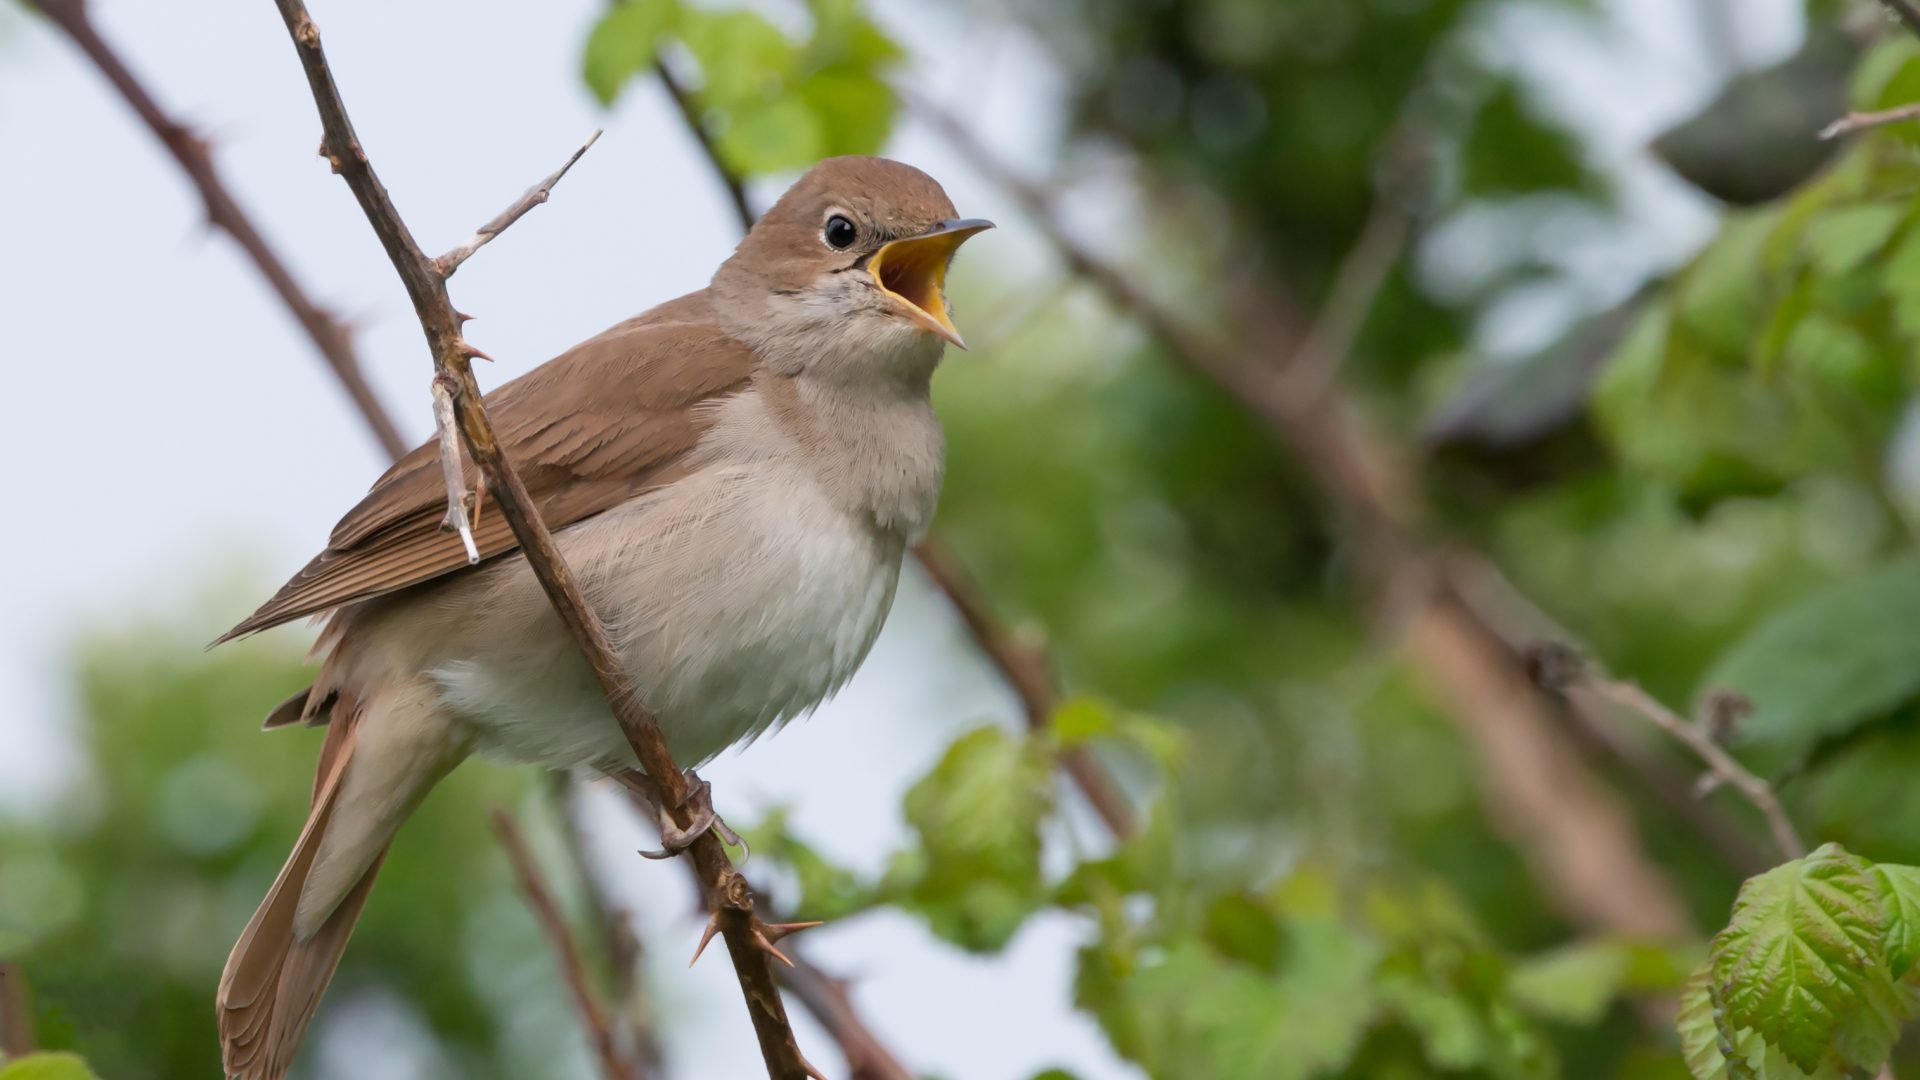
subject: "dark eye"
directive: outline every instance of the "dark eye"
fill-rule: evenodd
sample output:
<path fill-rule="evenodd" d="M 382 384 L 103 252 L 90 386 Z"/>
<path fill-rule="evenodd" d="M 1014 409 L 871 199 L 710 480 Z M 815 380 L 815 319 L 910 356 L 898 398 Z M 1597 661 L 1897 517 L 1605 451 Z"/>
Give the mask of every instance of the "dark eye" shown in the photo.
<path fill-rule="evenodd" d="M 856 228 L 846 216 L 834 213 L 827 221 L 824 228 L 824 239 L 833 248 L 843 250 L 851 246 L 856 238 Z"/>

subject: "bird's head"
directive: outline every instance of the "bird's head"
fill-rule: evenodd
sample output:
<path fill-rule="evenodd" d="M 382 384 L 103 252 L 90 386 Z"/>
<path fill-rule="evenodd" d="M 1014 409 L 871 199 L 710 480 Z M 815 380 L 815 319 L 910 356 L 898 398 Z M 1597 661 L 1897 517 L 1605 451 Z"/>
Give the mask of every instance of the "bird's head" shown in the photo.
<path fill-rule="evenodd" d="M 714 278 L 715 291 L 754 314 L 754 337 L 800 336 L 824 344 L 883 352 L 930 343 L 937 357 L 937 338 L 965 348 L 945 298 L 945 277 L 953 254 L 966 239 L 993 226 L 982 219 L 959 219 L 941 186 L 920 170 L 895 161 L 871 157 L 837 157 L 819 163 L 794 184 L 756 224 Z"/>

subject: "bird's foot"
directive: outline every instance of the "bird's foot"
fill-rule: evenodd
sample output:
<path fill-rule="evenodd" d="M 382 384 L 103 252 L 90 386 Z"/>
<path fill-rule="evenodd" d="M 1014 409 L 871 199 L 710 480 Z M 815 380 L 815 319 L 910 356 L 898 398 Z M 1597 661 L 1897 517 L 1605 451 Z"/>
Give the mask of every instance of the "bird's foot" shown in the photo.
<path fill-rule="evenodd" d="M 680 826 L 662 809 L 664 801 L 657 785 L 642 772 L 629 770 L 615 776 L 621 784 L 642 797 L 652 808 L 662 843 L 662 850 L 642 850 L 638 853 L 646 858 L 660 860 L 674 857 L 686 851 L 705 833 L 712 829 L 726 844 L 742 848 L 742 863 L 750 856 L 750 849 L 743 839 L 717 814 L 712 805 L 710 785 L 689 770 L 684 774 L 691 788 L 685 805 L 692 818 L 686 826 Z"/>

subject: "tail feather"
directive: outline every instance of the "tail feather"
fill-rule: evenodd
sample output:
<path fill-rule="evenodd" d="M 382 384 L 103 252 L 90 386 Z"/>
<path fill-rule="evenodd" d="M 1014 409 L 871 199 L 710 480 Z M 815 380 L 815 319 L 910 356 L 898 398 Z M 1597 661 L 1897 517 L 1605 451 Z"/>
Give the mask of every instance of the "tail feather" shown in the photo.
<path fill-rule="evenodd" d="M 332 913 L 306 941 L 297 940 L 293 930 L 298 901 L 333 813 L 358 726 L 345 723 L 332 725 L 323 750 L 311 814 L 288 861 L 234 947 L 219 984 L 217 1013 L 226 1075 L 244 1080 L 277 1080 L 284 1075 L 345 948 L 384 857 L 384 849 Z"/>

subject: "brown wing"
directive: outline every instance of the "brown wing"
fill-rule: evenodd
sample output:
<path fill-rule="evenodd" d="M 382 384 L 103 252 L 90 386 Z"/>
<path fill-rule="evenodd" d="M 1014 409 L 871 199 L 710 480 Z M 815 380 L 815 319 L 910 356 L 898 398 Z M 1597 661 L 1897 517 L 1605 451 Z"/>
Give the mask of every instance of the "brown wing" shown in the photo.
<path fill-rule="evenodd" d="M 485 396 L 497 435 L 548 525 L 556 530 L 612 507 L 676 476 L 710 420 L 700 406 L 743 389 L 751 374 L 751 354 L 714 324 L 704 292 L 683 297 L 610 329 Z M 446 497 L 434 442 L 428 442 L 397 462 L 335 527 L 328 546 L 253 614 L 215 643 L 404 588 L 465 568 L 468 562 L 459 536 L 440 529 Z M 483 514 L 474 538 L 484 560 L 518 549 L 502 515 Z"/>

